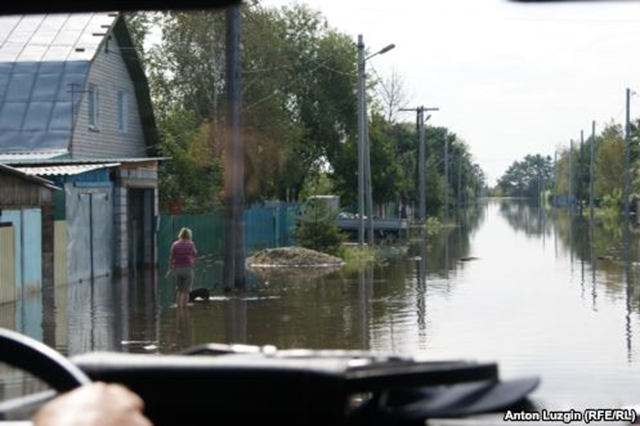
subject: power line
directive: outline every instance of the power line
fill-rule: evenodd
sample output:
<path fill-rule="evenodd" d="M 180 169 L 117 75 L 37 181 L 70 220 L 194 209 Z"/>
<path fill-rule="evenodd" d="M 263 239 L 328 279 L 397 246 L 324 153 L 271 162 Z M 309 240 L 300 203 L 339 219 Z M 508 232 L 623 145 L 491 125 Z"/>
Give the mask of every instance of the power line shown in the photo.
<path fill-rule="evenodd" d="M 272 98 L 280 94 L 280 91 L 273 91 L 275 92 L 243 108 L 243 111 L 247 111 Z M 310 72 L 314 72 L 320 68 L 325 68 L 338 73 L 343 74 L 350 77 L 355 77 L 355 74 L 347 74 L 327 66 L 326 63 L 331 59 L 327 59 L 325 62 L 317 64 Z M 307 78 L 307 75 L 302 74 L 288 83 L 286 86 L 289 87 L 294 85 L 301 80 Z"/>

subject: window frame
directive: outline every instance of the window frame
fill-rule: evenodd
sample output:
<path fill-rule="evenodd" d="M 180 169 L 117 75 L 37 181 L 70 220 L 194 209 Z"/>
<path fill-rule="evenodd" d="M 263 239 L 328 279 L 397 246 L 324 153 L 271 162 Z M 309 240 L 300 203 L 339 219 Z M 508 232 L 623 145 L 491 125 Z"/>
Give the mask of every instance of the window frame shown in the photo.
<path fill-rule="evenodd" d="M 100 105 L 99 86 L 96 84 L 89 84 L 88 96 L 88 120 L 89 128 L 93 130 L 99 130 L 100 109 Z"/>
<path fill-rule="evenodd" d="M 118 122 L 117 126 L 120 133 L 128 133 L 129 131 L 128 119 L 129 111 L 129 96 L 126 90 L 118 90 L 116 96 L 117 118 Z"/>

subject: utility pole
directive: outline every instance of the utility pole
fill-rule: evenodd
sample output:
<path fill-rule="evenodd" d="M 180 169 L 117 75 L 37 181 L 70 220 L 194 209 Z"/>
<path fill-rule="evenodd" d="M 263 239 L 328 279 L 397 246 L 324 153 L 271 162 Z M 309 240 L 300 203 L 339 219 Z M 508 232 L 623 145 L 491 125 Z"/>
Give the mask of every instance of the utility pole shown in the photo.
<path fill-rule="evenodd" d="M 554 152 L 554 178 L 553 199 L 553 206 L 555 207 L 557 204 L 557 184 L 558 180 L 557 167 L 557 148 Z"/>
<path fill-rule="evenodd" d="M 539 201 L 540 205 L 545 206 L 547 201 L 546 194 L 546 185 L 547 185 L 545 173 L 545 159 L 543 156 L 543 163 L 541 169 L 539 173 L 540 177 L 540 182 L 541 191 L 540 189 L 541 197 L 542 197 Z M 544 233 L 543 236 L 544 238 Z"/>
<path fill-rule="evenodd" d="M 596 128 L 596 124 L 595 119 L 592 123 L 592 132 L 590 148 L 590 168 L 589 197 L 590 219 L 590 223 L 593 227 L 594 219 L 594 162 L 595 158 Z"/>
<path fill-rule="evenodd" d="M 365 137 L 364 142 L 364 150 L 365 154 L 364 159 L 365 193 L 366 195 L 365 204 L 365 208 L 367 220 L 367 242 L 370 247 L 374 246 L 373 202 L 372 195 L 372 182 L 371 169 L 370 152 L 371 142 L 369 137 L 368 128 L 367 101 L 365 96 L 363 97 L 364 123 L 365 123 L 364 130 Z"/>
<path fill-rule="evenodd" d="M 400 111 L 415 111 L 417 115 L 417 132 L 419 137 L 418 146 L 418 199 L 419 203 L 418 216 L 418 220 L 422 222 L 426 221 L 426 150 L 425 127 L 425 123 L 430 119 L 430 115 L 425 118 L 424 113 L 427 111 L 439 111 L 439 108 L 426 108 L 423 106 L 419 106 L 412 109 L 400 109 Z"/>
<path fill-rule="evenodd" d="M 373 217 L 372 194 L 370 163 L 370 154 L 368 136 L 368 125 L 366 101 L 366 83 L 365 64 L 367 60 L 379 54 L 383 54 L 395 48 L 395 44 L 390 44 L 374 54 L 365 57 L 365 47 L 362 35 L 358 35 L 357 52 L 358 50 L 357 63 L 357 69 L 358 73 L 357 78 L 358 116 L 358 210 L 358 242 L 360 247 L 364 246 L 365 224 L 364 220 L 365 212 L 365 202 L 368 206 L 368 212 L 369 244 L 373 247 Z"/>
<path fill-rule="evenodd" d="M 364 154 L 365 122 L 365 110 L 363 102 L 365 96 L 364 91 L 364 69 L 365 65 L 363 36 L 359 34 L 357 47 L 358 53 L 358 83 L 357 92 L 359 109 L 358 114 L 358 132 L 359 136 L 358 143 L 358 229 L 358 242 L 361 248 L 364 244 L 364 193 L 365 189 L 364 166 Z"/>
<path fill-rule="evenodd" d="M 462 156 L 459 156 L 458 161 L 458 170 L 457 191 L 457 202 L 456 200 L 457 205 L 456 207 L 459 213 L 462 203 L 462 184 L 461 186 L 462 180 Z"/>
<path fill-rule="evenodd" d="M 448 218 L 449 214 L 448 210 L 449 208 L 448 204 L 449 186 L 448 160 L 448 136 L 445 132 L 444 151 L 444 172 L 445 176 L 444 191 L 444 206 L 445 210 L 444 211 L 445 223 L 448 222 Z"/>
<path fill-rule="evenodd" d="M 585 131 L 581 130 L 580 135 L 580 146 L 578 174 L 578 187 L 577 191 L 578 195 L 579 208 L 580 216 L 583 217 L 583 205 L 582 201 L 583 191 L 583 178 L 584 156 L 584 132 Z"/>
<path fill-rule="evenodd" d="M 623 191 L 624 215 L 625 225 L 628 225 L 630 206 L 630 154 L 630 107 L 631 89 L 627 88 L 626 91 L 626 109 L 625 132 L 625 154 L 623 174 Z"/>
<path fill-rule="evenodd" d="M 244 209 L 244 151 L 240 128 L 241 124 L 241 88 L 240 39 L 240 5 L 228 7 L 226 14 L 226 53 L 227 121 L 225 161 L 225 221 L 226 219 L 224 246 L 223 286 L 225 290 L 244 287 L 246 279 L 245 274 Z"/>
<path fill-rule="evenodd" d="M 568 189 L 568 202 L 569 212 L 572 213 L 572 209 L 573 181 L 572 158 L 573 154 L 573 140 L 570 141 L 569 160 L 569 166 Z"/>
<path fill-rule="evenodd" d="M 419 133 L 418 171 L 419 215 L 419 221 L 424 223 L 426 219 L 426 179 L 425 175 L 426 167 L 425 125 L 424 111 L 426 110 L 421 106 L 416 109 L 418 117 Z"/>

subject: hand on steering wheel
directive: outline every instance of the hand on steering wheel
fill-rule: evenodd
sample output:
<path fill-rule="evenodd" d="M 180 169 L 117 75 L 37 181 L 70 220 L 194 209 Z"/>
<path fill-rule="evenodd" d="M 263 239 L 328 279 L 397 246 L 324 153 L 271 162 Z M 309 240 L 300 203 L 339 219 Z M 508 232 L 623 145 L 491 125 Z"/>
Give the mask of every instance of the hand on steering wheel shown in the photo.
<path fill-rule="evenodd" d="M 91 383 L 89 377 L 76 366 L 56 351 L 40 342 L 16 332 L 0 328 L 0 362 L 2 362 L 30 373 L 47 383 L 54 390 L 60 393 L 66 392 L 83 385 Z M 6 418 L 8 413 L 14 410 L 19 410 L 24 407 L 29 407 L 40 404 L 53 396 L 53 392 L 47 392 L 33 398 L 26 397 L 0 402 L 0 419 Z"/>
<path fill-rule="evenodd" d="M 40 342 L 16 332 L 0 328 L 0 361 L 28 372 L 41 379 L 58 392 L 65 392 L 91 382 L 88 376 L 72 363 L 53 349 Z"/>

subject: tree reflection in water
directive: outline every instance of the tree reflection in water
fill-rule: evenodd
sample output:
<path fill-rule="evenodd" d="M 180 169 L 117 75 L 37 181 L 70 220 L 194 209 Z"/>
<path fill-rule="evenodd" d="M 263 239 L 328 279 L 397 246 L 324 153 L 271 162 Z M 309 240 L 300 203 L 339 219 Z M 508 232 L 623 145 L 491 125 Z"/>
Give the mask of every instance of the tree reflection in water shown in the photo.
<path fill-rule="evenodd" d="M 640 310 L 638 276 L 639 262 L 634 260 L 639 256 L 639 229 L 630 224 L 626 225 L 621 216 L 602 214 L 591 223 L 587 217 L 569 213 L 567 209 L 540 208 L 533 203 L 522 200 L 503 200 L 500 205 L 500 214 L 516 232 L 523 232 L 528 236 L 542 238 L 552 233 L 556 242 L 556 259 L 559 255 L 557 245 L 559 241 L 561 251 L 570 253 L 572 271 L 575 263 L 580 262 L 581 278 L 581 296 L 585 298 L 587 267 L 591 276 L 591 307 L 594 312 L 598 312 L 598 289 L 604 290 L 605 294 L 616 294 L 624 297 L 626 306 L 625 325 L 627 340 L 627 352 L 630 363 L 632 354 L 632 329 L 631 312 Z"/>

